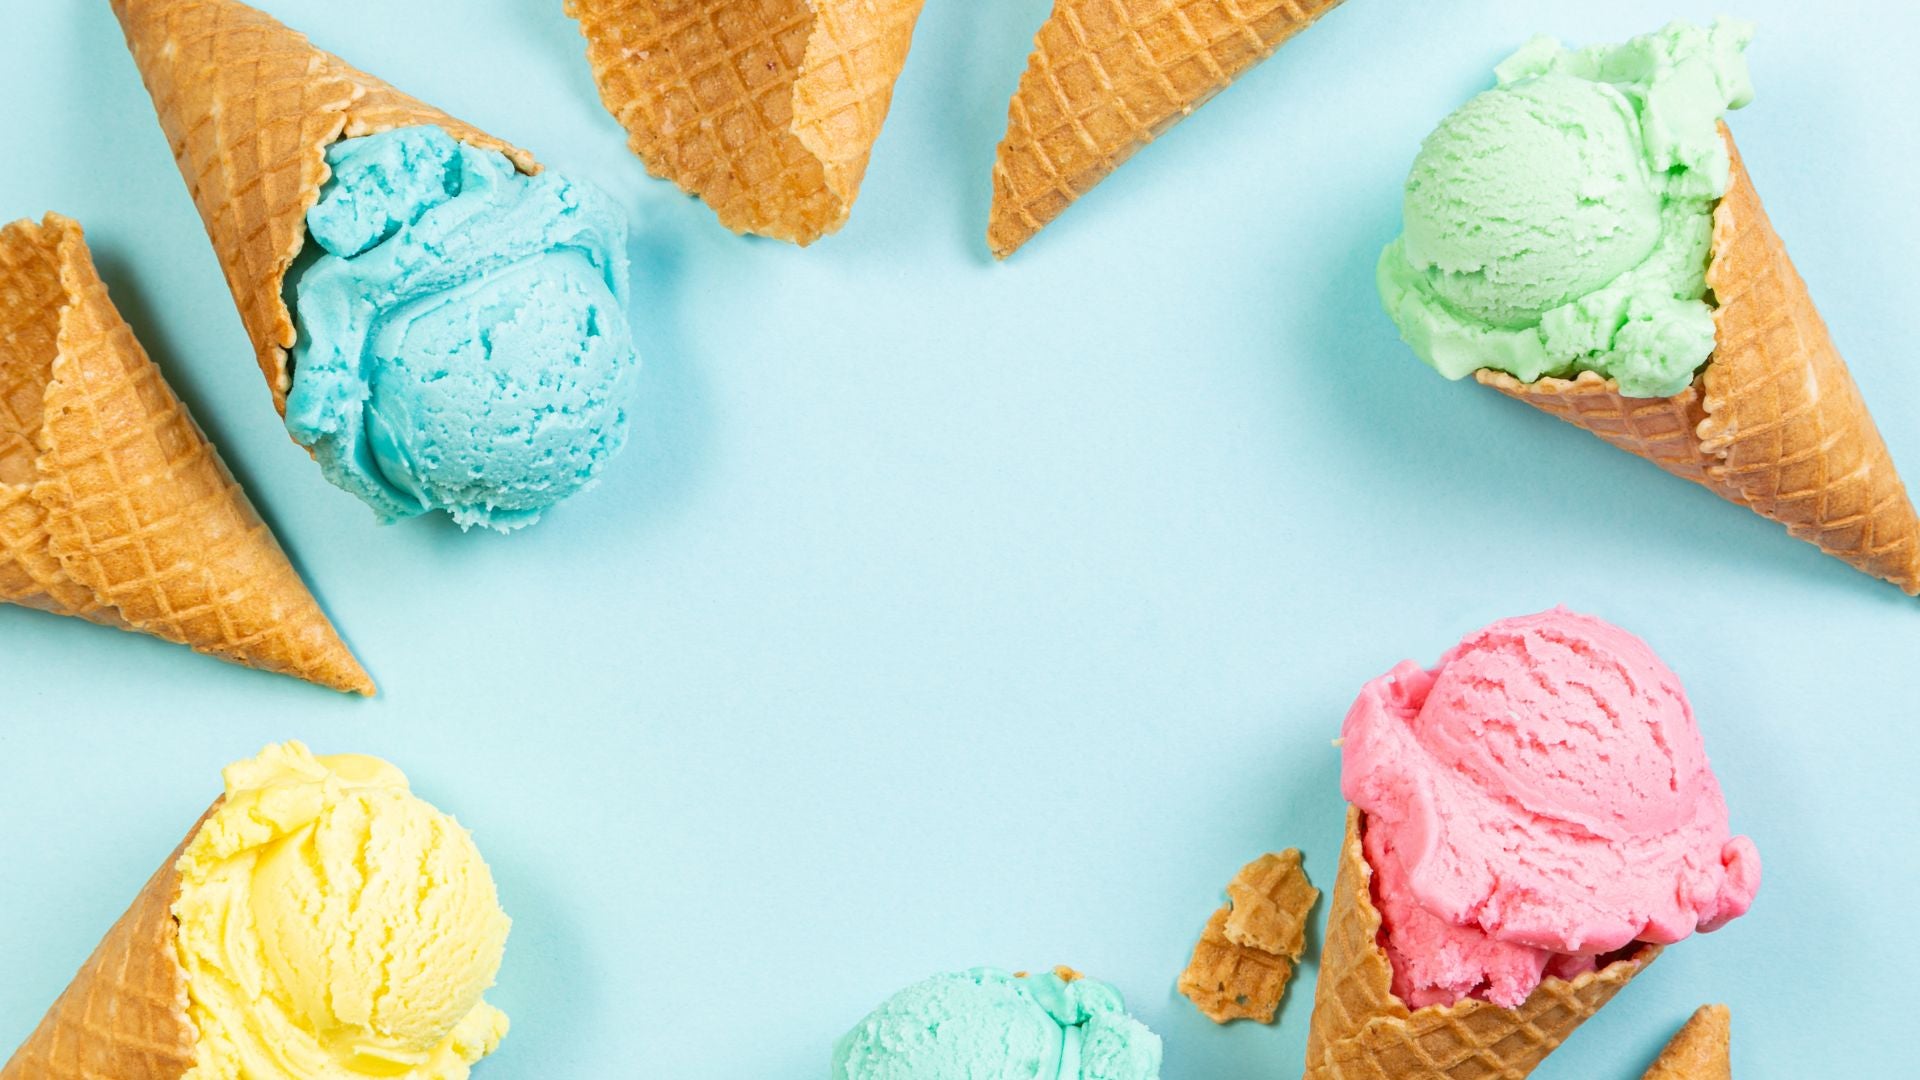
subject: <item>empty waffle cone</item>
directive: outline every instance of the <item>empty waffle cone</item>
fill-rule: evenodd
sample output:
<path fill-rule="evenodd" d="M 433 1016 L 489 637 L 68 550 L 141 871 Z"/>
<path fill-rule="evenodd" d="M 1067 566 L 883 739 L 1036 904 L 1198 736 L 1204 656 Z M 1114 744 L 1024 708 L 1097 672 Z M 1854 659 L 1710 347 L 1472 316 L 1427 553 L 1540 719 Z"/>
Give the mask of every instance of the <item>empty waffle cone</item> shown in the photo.
<path fill-rule="evenodd" d="M 179 1080 L 194 1066 L 196 1035 L 189 1016 L 188 978 L 177 953 L 178 926 L 171 909 L 181 890 L 177 862 L 207 818 L 203 816 L 103 939 L 29 1037 L 0 1070 L 0 1080 Z"/>
<path fill-rule="evenodd" d="M 1856 567 L 1920 596 L 1920 519 L 1847 366 L 1769 220 L 1735 147 L 1731 186 L 1715 211 L 1713 251 L 1707 279 L 1716 300 L 1716 350 L 1689 388 L 1672 398 L 1642 399 L 1621 396 L 1615 383 L 1589 371 L 1572 380 L 1549 378 L 1526 384 L 1505 373 L 1481 370 L 1478 380 L 1786 526 L 1791 534 Z"/>
<path fill-rule="evenodd" d="M 1362 851 L 1360 810 L 1350 807 L 1337 878 L 1332 894 L 1308 1039 L 1305 1080 L 1518 1080 L 1527 1076 L 1583 1022 L 1601 1008 L 1660 953 L 1657 946 L 1644 946 L 1630 959 L 1620 960 L 1570 981 L 1547 977 L 1524 1003 L 1512 1009 L 1475 999 L 1411 1010 L 1391 992 L 1391 961 L 1379 943 L 1381 918 L 1371 899 L 1371 870 Z"/>
<path fill-rule="evenodd" d="M 995 161 L 988 243 L 995 258 L 1007 257 L 1138 151 L 1342 1 L 1338 0 L 1058 0 L 1036 37 L 1035 46 L 1010 106 L 1008 127 Z"/>
<path fill-rule="evenodd" d="M 306 240 L 305 213 L 315 204 L 330 173 L 324 151 L 336 141 L 412 126 L 438 125 L 459 141 L 505 154 L 524 172 L 538 169 L 531 156 L 393 88 L 312 45 L 305 36 L 238 0 L 111 0 L 174 155 L 202 217 L 278 410 L 283 414 L 291 380 L 287 357 L 297 333 L 282 292 L 286 276 Z"/>
<path fill-rule="evenodd" d="M 566 0 L 586 39 L 588 57 L 605 106 L 629 133 L 631 147 L 652 173 L 705 200 L 727 228 L 806 245 L 840 228 L 848 218 L 891 101 L 924 0 Z"/>
<path fill-rule="evenodd" d="M 1644 1080 L 1731 1080 L 1730 1045 L 1730 1012 L 1725 1005 L 1707 1005 L 1699 1008 L 1673 1038 L 1644 1076 Z"/>
<path fill-rule="evenodd" d="M 235 663 L 285 674 L 344 691 L 372 694 L 374 685 L 341 640 L 243 493 L 112 304 L 75 221 L 49 214 L 42 225 L 24 221 L 0 228 L 0 600 L 151 634 Z"/>

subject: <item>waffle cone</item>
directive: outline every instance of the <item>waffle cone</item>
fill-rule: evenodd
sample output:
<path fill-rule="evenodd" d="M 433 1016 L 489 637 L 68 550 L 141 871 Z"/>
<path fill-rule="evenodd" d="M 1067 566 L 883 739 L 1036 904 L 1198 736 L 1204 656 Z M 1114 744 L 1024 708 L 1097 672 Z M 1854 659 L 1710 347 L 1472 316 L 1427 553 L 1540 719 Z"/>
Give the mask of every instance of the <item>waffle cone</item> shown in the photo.
<path fill-rule="evenodd" d="M 1725 1005 L 1707 1005 L 1699 1008 L 1673 1038 L 1644 1076 L 1644 1080 L 1731 1080 L 1730 1043 L 1730 1012 Z"/>
<path fill-rule="evenodd" d="M 988 240 L 994 256 L 1003 260 L 1138 151 L 1342 1 L 1338 0 L 1059 0 L 1036 36 L 1035 46 L 1010 106 L 1008 129 L 996 155 Z"/>
<path fill-rule="evenodd" d="M 188 980 L 177 951 L 178 927 L 171 910 L 181 888 L 176 862 L 213 810 L 208 811 L 157 871 L 70 982 L 29 1037 L 0 1070 L 0 1080 L 179 1080 L 194 1064 L 196 1035 L 189 1016 Z"/>
<path fill-rule="evenodd" d="M 1864 401 L 1734 149 L 1733 183 L 1715 211 L 1713 250 L 1707 281 L 1717 300 L 1715 353 L 1693 384 L 1675 398 L 1639 399 L 1622 396 L 1615 383 L 1594 373 L 1524 384 L 1504 373 L 1481 370 L 1478 380 L 1786 526 L 1791 534 L 1856 567 L 1920 596 L 1920 520 Z"/>
<path fill-rule="evenodd" d="M 291 381 L 287 353 L 295 342 L 295 327 L 283 295 L 284 280 L 306 237 L 305 217 L 329 175 L 324 150 L 335 141 L 411 126 L 438 125 L 460 141 L 505 154 L 525 172 L 538 168 L 528 154 L 475 129 L 314 47 L 305 36 L 237 0 L 111 0 L 182 173 L 205 225 L 278 410 L 283 413 Z"/>
<path fill-rule="evenodd" d="M 1332 895 L 1308 1040 L 1306 1080 L 1521 1080 L 1658 955 L 1658 947 L 1646 946 L 1631 959 L 1617 961 L 1573 980 L 1546 978 L 1524 1003 L 1511 1009 L 1476 999 L 1412 1010 L 1391 993 L 1391 961 L 1379 943 L 1381 918 L 1371 899 L 1371 871 L 1361 847 L 1361 811 L 1350 807 L 1337 878 Z"/>
<path fill-rule="evenodd" d="M 923 0 L 567 0 L 566 11 L 579 22 L 603 104 L 630 134 L 630 145 L 652 173 L 703 199 L 730 230 L 807 244 L 839 229 L 849 216 L 903 67 Z"/>
<path fill-rule="evenodd" d="M 337 634 L 247 499 L 112 304 L 75 221 L 49 214 L 44 223 L 19 222 L 0 230 L 0 600 L 151 634 L 236 663 L 286 674 L 344 691 L 372 693 L 374 686 Z"/>

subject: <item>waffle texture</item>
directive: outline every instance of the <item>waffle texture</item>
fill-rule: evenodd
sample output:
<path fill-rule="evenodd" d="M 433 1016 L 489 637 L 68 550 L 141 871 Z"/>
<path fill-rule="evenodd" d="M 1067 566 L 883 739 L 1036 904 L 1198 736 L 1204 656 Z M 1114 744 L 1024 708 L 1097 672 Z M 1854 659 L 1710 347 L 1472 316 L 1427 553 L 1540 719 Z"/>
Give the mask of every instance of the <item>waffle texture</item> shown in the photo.
<path fill-rule="evenodd" d="M 372 694 L 374 685 L 348 650 L 247 499 L 112 304 L 75 221 L 50 214 L 43 223 L 19 222 L 0 230 L 0 600 L 152 634 L 234 663 L 286 674 L 344 691 Z"/>
<path fill-rule="evenodd" d="M 1371 899 L 1371 870 L 1362 851 L 1360 810 L 1349 808 L 1345 840 L 1331 901 L 1308 1040 L 1305 1080 L 1518 1080 L 1527 1076 L 1586 1019 L 1595 1013 L 1660 953 L 1657 946 L 1644 946 L 1633 956 L 1571 981 L 1547 978 L 1519 1008 L 1509 1009 L 1476 999 L 1412 1010 L 1391 993 L 1391 961 L 1378 942 L 1382 920 Z"/>
<path fill-rule="evenodd" d="M 1697 1010 L 1669 1043 L 1645 1075 L 1644 1080 L 1731 1080 L 1730 1045 L 1730 1012 L 1725 1005 L 1706 1005 Z"/>
<path fill-rule="evenodd" d="M 1736 148 L 1732 184 L 1715 211 L 1713 253 L 1707 280 L 1716 300 L 1716 351 L 1690 388 L 1671 399 L 1632 399 L 1595 374 L 1523 384 L 1507 374 L 1482 370 L 1479 381 L 1596 435 L 1787 527 L 1791 534 L 1913 595 L 1920 595 L 1920 519 L 1858 388 L 1766 213 Z"/>
<path fill-rule="evenodd" d="M 1264 856 L 1245 866 L 1228 886 L 1229 904 L 1212 915 L 1177 985 L 1180 993 L 1189 998 L 1204 1015 L 1221 1024 L 1243 1018 L 1271 1024 L 1291 977 L 1295 963 L 1305 949 L 1305 931 L 1310 912 L 1320 895 L 1305 875 L 1302 854 L 1295 848 Z"/>
<path fill-rule="evenodd" d="M 848 218 L 891 101 L 924 0 L 567 0 L 566 12 L 578 21 L 604 105 L 630 134 L 630 145 L 650 172 L 703 199 L 727 228 L 805 245 L 840 228 Z"/>
<path fill-rule="evenodd" d="M 527 173 L 538 169 L 529 155 L 401 92 L 312 45 L 305 36 L 238 0 L 111 0 L 175 156 L 204 223 L 278 409 L 283 413 L 291 381 L 287 353 L 295 342 L 295 326 L 283 295 L 283 282 L 306 237 L 305 217 L 329 175 L 324 150 L 335 141 L 411 126 L 438 125 L 462 142 L 505 154 Z"/>
<path fill-rule="evenodd" d="M 1008 128 L 995 160 L 988 243 L 996 258 L 1007 257 L 1138 151 L 1342 1 L 1338 0 L 1059 0 L 1035 39 L 1035 46 L 1010 107 Z"/>
<path fill-rule="evenodd" d="M 204 815 L 110 930 L 28 1038 L 0 1070 L 0 1080 L 179 1080 L 194 1064 L 196 1034 L 189 1016 L 188 980 L 177 953 L 178 928 L 171 910 L 181 888 L 176 862 L 206 819 Z"/>

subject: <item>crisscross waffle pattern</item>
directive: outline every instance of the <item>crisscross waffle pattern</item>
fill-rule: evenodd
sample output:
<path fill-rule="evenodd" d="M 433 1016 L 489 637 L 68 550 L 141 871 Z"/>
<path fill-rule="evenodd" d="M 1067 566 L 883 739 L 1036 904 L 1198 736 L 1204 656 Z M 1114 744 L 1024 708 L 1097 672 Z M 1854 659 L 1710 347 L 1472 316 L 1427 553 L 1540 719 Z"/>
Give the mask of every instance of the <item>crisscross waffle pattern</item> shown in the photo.
<path fill-rule="evenodd" d="M 1004 259 L 1139 150 L 1335 6 L 1342 0 L 1059 0 L 1037 36 L 1034 49 L 1010 107 L 1008 130 L 998 150 L 988 241 L 995 256 Z"/>
<path fill-rule="evenodd" d="M 178 1080 L 193 1066 L 196 1035 L 190 1019 L 187 979 L 177 954 L 177 925 L 170 910 L 181 889 L 175 863 L 201 825 L 197 823 L 102 940 L 26 1041 L 0 1070 L 0 1080 Z"/>
<path fill-rule="evenodd" d="M 1479 381 L 1560 418 L 1786 526 L 1791 534 L 1914 595 L 1920 595 L 1920 519 L 1861 395 L 1759 199 L 1730 136 L 1722 127 L 1735 161 L 1731 186 L 1715 211 L 1714 245 L 1707 279 L 1716 300 L 1716 349 L 1705 370 L 1683 394 L 1667 399 L 1634 399 L 1618 394 L 1617 385 L 1594 374 L 1523 384 L 1503 373 L 1481 371 Z"/>
<path fill-rule="evenodd" d="M 56 259 L 56 246 L 37 228 L 23 221 L 0 229 L 0 601 L 114 625 L 120 623 L 117 614 L 86 587 L 68 577 L 50 551 L 45 508 L 31 497 L 38 475 L 37 459 L 44 448 L 42 429 L 45 393 L 57 347 L 61 313 L 67 302 Z"/>
<path fill-rule="evenodd" d="M 1391 991 L 1391 962 L 1379 944 L 1380 917 L 1371 899 L 1371 872 L 1361 848 L 1361 812 L 1350 807 L 1339 869 L 1332 896 L 1308 1041 L 1305 1080 L 1521 1080 L 1658 955 L 1659 947 L 1645 946 L 1636 955 L 1570 981 L 1548 977 L 1519 1008 L 1509 1009 L 1471 998 L 1451 1006 L 1409 1010 Z"/>
<path fill-rule="evenodd" d="M 236 663 L 291 675 L 341 690 L 372 693 L 372 686 L 245 497 L 114 308 L 88 254 L 79 225 L 51 214 L 42 226 L 22 221 L 0 232 L 7 278 L 36 274 L 52 279 L 59 300 L 51 300 L 44 285 L 13 282 L 0 291 L 0 301 L 17 297 L 35 301 L 42 319 L 51 313 L 56 333 L 49 343 L 43 330 L 19 337 L 49 350 L 45 355 L 0 353 L 16 402 L 27 397 L 18 372 L 37 373 L 42 388 L 31 483 L 7 485 L 12 500 L 0 508 L 9 566 L 18 566 L 49 602 L 31 605 L 116 622 Z M 15 529 L 35 508 L 40 514 L 37 527 Z M 0 580 L 15 584 L 17 575 L 0 568 Z M 0 312 L 0 327 L 22 322 Z M 16 404 L 6 411 L 17 419 L 24 410 Z M 18 254 L 36 248 L 38 259 Z"/>
<path fill-rule="evenodd" d="M 705 200 L 726 227 L 805 245 L 841 227 L 851 211 L 925 0 L 567 0 L 566 11 L 579 22 L 603 102 L 630 135 L 630 145 L 652 173 Z"/>
<path fill-rule="evenodd" d="M 316 202 L 329 174 L 324 149 L 335 141 L 411 126 L 438 125 L 461 141 L 504 153 L 526 172 L 536 168 L 529 155 L 404 94 L 313 46 L 303 35 L 237 0 L 112 0 L 185 181 L 204 222 L 278 410 L 283 413 L 290 382 L 286 351 L 295 343 L 295 328 L 282 293 L 283 280 L 305 241 L 305 214 Z"/>
<path fill-rule="evenodd" d="M 1263 856 L 1244 867 L 1227 887 L 1229 904 L 1212 915 L 1178 984 L 1179 991 L 1218 1024 L 1241 1018 L 1271 1023 L 1305 944 L 1306 923 L 1319 894 L 1305 875 L 1301 853 L 1295 848 Z"/>
<path fill-rule="evenodd" d="M 1726 1005 L 1706 1005 L 1700 1007 L 1673 1038 L 1644 1076 L 1643 1080 L 1731 1080 L 1730 1045 L 1730 1013 Z"/>

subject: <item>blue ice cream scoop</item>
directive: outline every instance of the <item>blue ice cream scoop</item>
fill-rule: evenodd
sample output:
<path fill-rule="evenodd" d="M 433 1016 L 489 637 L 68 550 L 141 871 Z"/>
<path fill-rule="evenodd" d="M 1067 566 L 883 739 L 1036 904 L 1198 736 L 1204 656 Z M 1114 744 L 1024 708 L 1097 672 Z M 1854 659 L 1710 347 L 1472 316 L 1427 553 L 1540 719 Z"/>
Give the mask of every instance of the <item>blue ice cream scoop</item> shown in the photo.
<path fill-rule="evenodd" d="M 327 152 L 333 175 L 306 219 L 310 238 L 294 288 L 299 331 L 285 421 L 295 440 L 312 451 L 329 481 L 363 499 L 386 522 L 444 509 L 463 527 L 483 525 L 505 532 L 536 522 L 545 509 L 591 485 L 625 440 L 638 363 L 625 313 L 629 298 L 625 216 L 605 193 L 552 172 L 525 177 L 501 154 L 458 143 L 439 127 L 413 127 L 335 143 Z"/>
<path fill-rule="evenodd" d="M 1161 1039 L 1128 1014 L 1116 989 L 1063 968 L 1034 978 L 986 968 L 934 977 L 896 993 L 836 1044 L 829 1080 L 1159 1080 L 1162 1052 Z"/>

